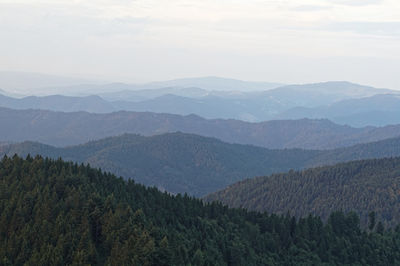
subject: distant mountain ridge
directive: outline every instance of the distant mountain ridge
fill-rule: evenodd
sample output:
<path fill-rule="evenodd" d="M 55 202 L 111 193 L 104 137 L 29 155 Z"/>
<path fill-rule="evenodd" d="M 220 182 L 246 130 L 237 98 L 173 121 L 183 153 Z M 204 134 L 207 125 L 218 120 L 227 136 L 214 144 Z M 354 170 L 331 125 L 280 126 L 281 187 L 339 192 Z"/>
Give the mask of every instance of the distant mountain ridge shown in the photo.
<path fill-rule="evenodd" d="M 238 181 L 251 177 L 284 172 L 294 169 L 299 169 L 354 160 L 400 156 L 400 138 L 391 139 L 328 151 L 303 150 L 297 149 L 273 150 L 247 145 L 229 144 L 216 139 L 181 133 L 170 133 L 149 137 L 127 134 L 121 136 L 108 138 L 80 145 L 63 148 L 58 148 L 34 142 L 26 142 L 8 145 L 0 146 L 0 156 L 6 155 L 11 156 L 15 154 L 22 156 L 39 154 L 53 158 L 62 157 L 64 160 L 89 163 L 94 166 L 126 178 L 132 178 L 137 182 L 174 193 L 189 193 L 190 195 L 201 196 L 214 192 Z"/>
<path fill-rule="evenodd" d="M 20 142 L 25 140 L 36 141 L 57 146 L 63 146 L 81 144 L 93 140 L 129 133 L 133 133 L 148 136 L 178 131 L 216 138 L 229 143 L 247 144 L 274 149 L 292 148 L 313 149 L 330 149 L 381 140 L 400 136 L 400 125 L 387 126 L 378 128 L 374 127 L 354 128 L 335 124 L 327 120 L 308 120 L 310 119 L 273 121 L 258 123 L 251 123 L 235 120 L 226 120 L 220 119 L 208 120 L 195 115 L 184 116 L 143 112 L 119 112 L 103 114 L 92 114 L 84 112 L 67 113 L 38 110 L 16 110 L 5 108 L 0 108 L 0 123 L 2 127 L 0 131 L 0 141 Z"/>
<path fill-rule="evenodd" d="M 146 84 L 147 88 L 175 87 L 197 87 L 205 89 L 209 91 L 261 91 L 268 90 L 279 87 L 285 85 L 281 83 L 261 82 L 256 82 L 244 81 L 235 79 L 218 77 L 212 76 L 207 77 L 184 78 L 166 81 L 157 82 L 153 82 Z"/>
<path fill-rule="evenodd" d="M 23 95 L 35 93 L 38 93 L 40 88 L 51 87 L 76 86 L 83 84 L 89 84 L 98 85 L 104 83 L 104 81 L 100 81 L 93 79 L 79 78 L 48 74 L 27 72 L 9 71 L 0 71 L 0 88 L 8 92 L 18 93 Z M 53 92 L 49 94 L 55 94 Z"/>
<path fill-rule="evenodd" d="M 0 106 L 8 108 L 17 109 L 36 109 L 49 110 L 63 112 L 69 112 L 84 111 L 96 113 L 107 113 L 112 112 L 116 110 L 112 104 L 102 99 L 101 97 L 97 96 L 74 97 L 68 96 L 56 95 L 39 97 L 35 96 L 31 96 L 20 98 L 14 98 L 5 96 L 0 94 Z"/>
<path fill-rule="evenodd" d="M 380 126 L 400 123 L 400 105 L 399 92 L 345 82 L 328 82 L 298 85 L 287 85 L 272 89 L 268 84 L 247 82 L 236 80 L 217 78 L 195 78 L 166 82 L 161 82 L 139 85 L 133 85 L 120 83 L 79 85 L 64 87 L 47 88 L 53 95 L 39 97 L 35 96 L 13 98 L 0 95 L 0 106 L 15 109 L 38 109 L 67 112 L 87 111 L 93 113 L 107 113 L 119 111 L 153 112 L 183 115 L 195 114 L 208 119 L 236 119 L 252 122 L 258 122 L 270 120 L 309 118 L 329 119 L 337 123 L 360 127 L 369 125 Z M 60 95 L 63 91 L 67 95 L 78 93 L 81 97 Z M 214 81 L 218 86 L 210 86 Z M 247 85 L 247 90 L 243 89 Z M 226 87 L 222 88 L 225 83 Z"/>
<path fill-rule="evenodd" d="M 308 107 L 297 107 L 288 110 L 278 115 L 278 118 L 283 119 L 297 119 L 306 118 L 315 119 L 326 118 L 331 120 L 336 123 L 343 124 L 348 124 L 357 126 L 376 125 L 380 126 L 390 124 L 400 123 L 400 93 L 396 94 L 380 94 L 357 99 L 350 99 L 341 101 L 325 106 L 321 106 L 312 108 Z"/>
<path fill-rule="evenodd" d="M 143 84 L 138 83 L 134 84 L 130 83 L 113 82 L 109 82 L 102 80 L 78 78 L 56 75 L 38 73 L 11 71 L 0 71 L 0 88 L 8 92 L 18 93 L 22 95 L 38 95 L 47 96 L 56 94 L 60 94 L 72 96 L 87 96 L 93 94 L 106 93 L 126 90 L 133 91 L 138 90 L 157 89 L 169 87 L 182 88 L 198 87 L 210 91 L 255 91 L 267 90 L 285 85 L 281 83 L 265 82 L 255 82 L 238 80 L 229 78 L 213 77 L 214 76 L 206 77 L 186 78 L 163 81 L 143 83 Z"/>

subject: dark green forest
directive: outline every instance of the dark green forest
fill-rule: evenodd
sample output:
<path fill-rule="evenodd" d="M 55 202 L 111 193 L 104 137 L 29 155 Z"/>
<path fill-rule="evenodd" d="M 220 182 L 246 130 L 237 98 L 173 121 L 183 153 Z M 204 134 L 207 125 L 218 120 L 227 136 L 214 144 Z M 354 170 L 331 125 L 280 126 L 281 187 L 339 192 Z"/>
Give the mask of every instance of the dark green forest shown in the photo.
<path fill-rule="evenodd" d="M 81 145 L 62 148 L 58 148 L 38 143 L 27 142 L 0 147 L 0 155 L 12 156 L 16 154 L 22 156 L 39 154 L 46 157 L 56 158 L 60 157 L 67 161 L 89 163 L 93 166 L 126 178 L 132 178 L 137 182 L 149 186 L 156 186 L 161 189 L 174 193 L 187 193 L 191 195 L 200 197 L 224 188 L 229 185 L 246 178 L 269 175 L 275 173 L 287 172 L 291 169 L 299 169 L 359 159 L 376 158 L 395 156 L 400 156 L 400 138 L 391 139 L 334 150 L 322 151 L 304 150 L 298 149 L 272 150 L 259 147 L 226 143 L 217 139 L 182 133 L 171 133 L 147 137 L 130 134 L 106 138 Z"/>
<path fill-rule="evenodd" d="M 126 181 L 113 175 L 84 165 L 43 158 L 39 156 L 24 159 L 16 156 L 3 158 L 0 163 L 0 265 L 7 265 L 396 265 L 400 264 L 400 226 L 387 230 L 372 212 L 370 216 L 370 228 L 361 230 L 358 216 L 352 212 L 333 212 L 324 224 L 320 218 L 311 215 L 298 219 L 287 214 L 281 215 L 253 212 L 242 209 L 231 209 L 218 203 L 204 203 L 200 200 L 184 195 L 173 196 L 138 184 L 131 180 Z"/>
<path fill-rule="evenodd" d="M 356 211 L 360 217 L 362 225 L 366 226 L 368 222 L 368 215 L 373 210 L 385 226 L 396 226 L 400 220 L 400 157 L 392 158 L 363 160 L 344 163 L 333 166 L 314 168 L 302 171 L 293 171 L 283 174 L 276 174 L 269 176 L 250 179 L 234 184 L 223 190 L 205 197 L 209 201 L 217 200 L 232 207 L 242 207 L 250 210 L 271 212 L 279 214 L 289 213 L 298 217 L 307 216 L 309 213 L 320 216 L 325 222 L 332 211 L 341 210 L 346 211 Z"/>

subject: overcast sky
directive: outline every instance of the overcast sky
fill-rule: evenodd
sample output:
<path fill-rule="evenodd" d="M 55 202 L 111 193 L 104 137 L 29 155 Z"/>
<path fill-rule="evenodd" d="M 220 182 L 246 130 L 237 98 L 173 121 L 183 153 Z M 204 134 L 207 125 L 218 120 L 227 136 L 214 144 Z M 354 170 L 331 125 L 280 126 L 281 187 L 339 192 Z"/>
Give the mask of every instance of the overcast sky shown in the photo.
<path fill-rule="evenodd" d="M 346 80 L 381 87 L 400 89 L 400 0 L 195 0 L 0 0 L 0 70 L 26 71 L 99 78 L 112 81 L 140 82 L 199 76 L 220 76 L 240 79 L 290 83 L 302 83 L 335 80 Z"/>

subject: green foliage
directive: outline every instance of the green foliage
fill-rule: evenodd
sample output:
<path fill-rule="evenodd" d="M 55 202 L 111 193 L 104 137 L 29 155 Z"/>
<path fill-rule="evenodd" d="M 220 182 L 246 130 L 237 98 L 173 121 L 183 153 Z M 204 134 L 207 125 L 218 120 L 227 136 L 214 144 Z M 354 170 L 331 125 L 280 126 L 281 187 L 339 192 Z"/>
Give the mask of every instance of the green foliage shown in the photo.
<path fill-rule="evenodd" d="M 205 197 L 208 202 L 216 200 L 233 207 L 243 207 L 251 210 L 271 212 L 281 214 L 289 213 L 298 217 L 302 217 L 310 213 L 320 216 L 326 222 L 331 212 L 338 210 L 349 211 L 356 211 L 360 217 L 362 226 L 366 228 L 370 220 L 370 230 L 375 227 L 375 221 L 381 221 L 385 227 L 396 226 L 400 220 L 400 158 L 388 158 L 380 159 L 357 161 L 340 164 L 334 166 L 315 168 L 297 172 L 291 171 L 285 174 L 277 174 L 269 176 L 250 179 L 234 184 L 223 190 Z M 375 211 L 374 218 L 369 214 Z"/>
<path fill-rule="evenodd" d="M 325 226 L 318 217 L 310 216 L 297 220 L 289 215 L 281 216 L 264 214 L 238 209 L 230 209 L 217 203 L 204 204 L 201 200 L 182 195 L 172 196 L 152 188 L 145 187 L 86 166 L 38 157 L 23 159 L 16 156 L 12 158 L 5 157 L 0 163 L 0 261 L 1 265 L 312 265 L 323 264 L 394 265 L 400 263 L 400 230 L 367 233 L 360 229 L 358 217 L 353 213 L 333 213 Z"/>

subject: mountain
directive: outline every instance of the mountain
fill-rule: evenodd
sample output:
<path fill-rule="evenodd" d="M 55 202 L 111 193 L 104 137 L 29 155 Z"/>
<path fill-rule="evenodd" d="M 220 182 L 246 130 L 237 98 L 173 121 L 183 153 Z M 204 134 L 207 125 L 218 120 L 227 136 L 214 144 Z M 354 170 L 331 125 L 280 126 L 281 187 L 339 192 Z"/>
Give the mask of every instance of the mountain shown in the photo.
<path fill-rule="evenodd" d="M 105 100 L 98 96 L 84 96 L 78 97 L 59 95 L 42 96 L 40 97 L 34 96 L 13 98 L 0 94 L 0 106 L 15 109 L 38 109 L 67 112 L 72 112 L 85 111 L 95 113 L 103 113 L 115 111 L 144 111 L 185 115 L 195 114 L 207 118 L 221 118 L 226 119 L 235 118 L 247 121 L 258 121 L 263 118 L 271 118 L 271 115 L 286 108 L 277 102 L 269 102 L 266 107 L 266 101 L 258 96 L 250 97 L 245 93 L 223 92 L 209 92 L 201 89 L 193 88 L 186 88 L 182 89 L 172 88 L 164 88 L 162 89 L 152 89 L 136 91 L 124 91 L 117 93 L 106 93 L 100 94 L 108 100 Z"/>
<path fill-rule="evenodd" d="M 320 153 L 309 161 L 308 160 L 307 164 L 303 167 L 306 168 L 324 165 L 332 165 L 337 163 L 356 160 L 381 158 L 388 157 L 400 157 L 400 137 L 392 138 L 379 141 L 355 145 L 350 147 L 334 149 L 334 150 L 321 151 Z"/>
<path fill-rule="evenodd" d="M 400 156 L 400 138 L 386 140 L 339 149 L 326 151 L 301 150 L 297 149 L 273 150 L 248 145 L 228 144 L 216 139 L 181 133 L 170 133 L 149 137 L 127 134 L 120 136 L 94 141 L 81 145 L 62 148 L 58 148 L 34 142 L 26 142 L 0 146 L 0 156 L 17 154 L 21 156 L 34 155 L 40 155 L 53 158 L 62 158 L 69 161 L 88 163 L 92 166 L 97 167 L 128 179 L 132 178 L 137 182 L 150 186 L 155 186 L 162 190 L 174 193 L 186 193 L 196 196 L 204 196 L 246 178 L 284 172 L 294 169 L 299 169 L 360 159 L 378 158 Z"/>
<path fill-rule="evenodd" d="M 254 82 L 218 77 L 198 77 L 194 78 L 187 78 L 138 84 L 111 83 L 98 86 L 99 90 L 105 92 L 101 95 L 108 99 L 122 99 L 120 95 L 123 95 L 136 100 L 138 95 L 144 96 L 148 99 L 154 97 L 158 97 L 167 94 L 174 94 L 179 96 L 194 97 L 200 97 L 204 95 L 204 92 L 224 93 L 228 94 L 232 92 L 243 93 L 270 90 L 282 86 L 284 84 L 267 82 Z M 123 99 L 127 99 L 125 96 Z"/>
<path fill-rule="evenodd" d="M 336 123 L 342 124 L 346 124 L 359 127 L 370 125 L 381 126 L 391 124 L 395 124 L 400 122 L 400 94 L 379 94 L 374 96 L 355 99 L 351 99 L 337 102 L 329 105 L 312 108 L 302 107 L 297 107 L 288 110 L 278 115 L 278 118 L 283 119 L 299 119 L 303 118 L 320 119 L 322 118 L 329 119 Z"/>
<path fill-rule="evenodd" d="M 0 106 L 15 109 L 29 108 L 68 112 L 85 111 L 99 113 L 118 111 L 154 112 L 184 115 L 195 114 L 208 119 L 237 119 L 250 122 L 258 122 L 272 120 L 307 118 L 321 118 L 330 119 L 338 123 L 359 126 L 377 125 L 381 126 L 399 123 L 399 105 L 398 92 L 381 89 L 345 82 L 326 82 L 322 83 L 284 86 L 279 88 L 259 91 L 228 91 L 224 90 L 218 91 L 195 87 L 181 87 L 177 86 L 163 87 L 161 83 L 139 85 L 119 83 L 101 84 L 82 84 L 74 86 L 54 87 L 43 88 L 49 92 L 65 94 L 65 96 L 55 95 L 40 97 L 33 96 L 15 99 L 2 97 Z M 228 86 L 232 82 L 222 79 L 217 79 L 222 84 L 226 81 Z M 66 96 L 79 94 L 80 97 Z M 88 94 L 85 98 L 82 94 Z M 382 115 L 385 119 L 379 119 Z M 35 90 L 41 92 L 40 88 Z M 95 94 L 99 96 L 90 95 Z"/>
<path fill-rule="evenodd" d="M 215 91 L 192 87 L 176 87 L 154 88 L 148 84 L 147 89 L 135 90 L 127 90 L 100 94 L 107 100 L 112 101 L 117 110 L 138 111 L 143 111 L 178 114 L 183 115 L 195 114 L 206 118 L 213 119 L 221 118 L 228 119 L 238 119 L 246 121 L 255 122 L 276 119 L 282 117 L 293 118 L 290 116 L 285 116 L 286 112 L 292 112 L 295 118 L 297 108 L 312 108 L 321 106 L 325 107 L 343 100 L 352 99 L 356 99 L 384 93 L 394 93 L 394 91 L 376 88 L 345 82 L 326 82 L 322 83 L 284 86 L 274 89 L 259 91 Z M 160 86 L 173 86 L 177 84 L 161 83 L 156 83 Z M 387 124 L 393 124 L 394 119 L 386 119 Z M 311 113 L 318 116 L 318 112 Z"/>
<path fill-rule="evenodd" d="M 282 86 L 270 91 L 272 92 L 277 93 L 284 91 L 289 92 L 304 93 L 306 92 L 336 95 L 339 94 L 352 98 L 366 97 L 381 93 L 386 93 L 393 92 L 393 90 L 386 89 L 376 88 L 370 86 L 362 85 L 346 81 L 330 81 L 326 82 L 315 83 L 305 84 L 297 84 Z"/>
<path fill-rule="evenodd" d="M 116 110 L 112 105 L 112 104 L 104 100 L 98 96 L 75 97 L 56 95 L 39 97 L 35 96 L 32 96 L 20 98 L 13 98 L 2 95 L 0 95 L 0 106 L 9 108 L 18 109 L 37 109 L 50 110 L 64 112 L 69 112 L 84 111 L 96 113 L 107 113 L 112 112 Z"/>
<path fill-rule="evenodd" d="M 289 85 L 281 87 L 265 92 L 270 97 L 278 99 L 282 102 L 292 106 L 315 107 L 317 106 L 331 104 L 341 100 L 368 97 L 378 94 L 392 93 L 396 93 L 396 91 L 385 89 L 378 89 L 373 87 L 356 84 L 344 81 L 332 81 L 330 82 L 295 85 Z"/>
<path fill-rule="evenodd" d="M 196 87 L 211 91 L 261 91 L 268 90 L 282 86 L 283 84 L 278 83 L 262 82 L 252 82 L 233 79 L 217 77 L 211 77 L 187 78 L 171 80 L 168 81 L 154 82 L 146 84 L 146 88 L 151 88 L 174 87 Z"/>
<path fill-rule="evenodd" d="M 138 102 L 152 99 L 166 95 L 172 95 L 191 98 L 198 98 L 206 96 L 213 93 L 218 94 L 226 94 L 222 92 L 214 92 L 208 91 L 204 89 L 193 87 L 179 88 L 181 87 L 164 87 L 166 88 L 148 89 L 138 89 L 132 90 L 126 89 L 115 92 L 115 87 L 113 92 L 101 93 L 100 96 L 106 100 L 114 102 L 122 101 L 127 102 Z M 230 95 L 227 92 L 226 95 Z"/>
<path fill-rule="evenodd" d="M 271 117 L 266 114 L 268 110 L 259 111 L 264 103 L 261 103 L 262 100 L 258 99 L 252 99 L 240 100 L 211 95 L 198 98 L 191 98 L 170 94 L 134 103 L 126 102 L 116 102 L 115 105 L 119 107 L 120 110 L 125 110 L 141 112 L 149 112 L 166 113 L 182 115 L 186 115 L 195 114 L 208 119 L 230 119 L 235 118 L 244 121 L 254 122 L 260 120 L 259 117 Z M 269 108 L 281 108 L 271 104 Z"/>
<path fill-rule="evenodd" d="M 389 226 L 396 225 L 400 219 L 400 157 L 395 158 L 375 159 L 343 163 L 336 165 L 310 169 L 298 172 L 292 171 L 285 174 L 277 174 L 245 180 L 230 186 L 223 190 L 207 196 L 206 201 L 219 201 L 231 207 L 242 207 L 249 210 L 264 211 L 282 214 L 289 213 L 298 217 L 307 216 L 309 213 L 320 216 L 323 220 L 327 220 L 330 212 L 334 210 L 341 210 L 345 211 L 354 210 L 360 215 L 362 224 L 367 225 L 368 215 L 372 211 Z"/>
<path fill-rule="evenodd" d="M 109 83 L 100 80 L 68 77 L 37 73 L 9 71 L 0 71 L 0 88 L 8 92 L 18 93 L 22 95 L 47 95 L 60 94 L 72 96 L 88 96 L 88 94 L 99 94 L 97 93 L 111 94 L 115 92 L 119 93 L 122 91 L 130 91 L 155 89 L 172 88 L 179 90 L 186 88 L 200 88 L 209 91 L 256 91 L 267 90 L 284 85 L 279 83 L 261 82 L 253 82 L 217 77 L 210 77 L 188 78 L 165 81 L 136 84 L 119 83 L 117 82 Z"/>
<path fill-rule="evenodd" d="M 4 108 L 0 108 L 0 123 L 2 127 L 0 131 L 0 141 L 20 142 L 25 140 L 36 141 L 57 146 L 63 146 L 81 144 L 89 141 L 129 133 L 141 134 L 146 136 L 178 131 L 216 138 L 229 143 L 248 144 L 274 149 L 291 148 L 314 149 L 329 149 L 376 141 L 400 136 L 400 126 L 396 125 L 377 128 L 373 127 L 355 128 L 335 124 L 327 120 L 311 120 L 307 119 L 295 120 L 272 121 L 257 123 L 251 123 L 235 120 L 224 120 L 220 119 L 208 120 L 194 115 L 184 116 L 165 114 L 130 112 L 125 111 L 103 114 L 92 114 L 84 112 L 65 113 L 40 110 L 16 110 Z"/>
<path fill-rule="evenodd" d="M 314 151 L 292 150 L 270 150 L 254 146 L 229 144 L 216 139 L 181 133 L 168 134 L 146 137 L 135 135 L 125 135 L 103 139 L 77 146 L 62 148 L 58 148 L 38 143 L 27 142 L 0 147 L 0 156 L 6 154 L 10 156 L 17 154 L 22 156 L 39 154 L 46 157 L 57 158 L 62 157 L 64 160 L 89 163 L 94 166 L 126 178 L 132 178 L 137 182 L 174 193 L 186 193 L 196 196 L 202 196 L 218 190 L 247 177 L 286 171 L 293 168 L 299 169 L 309 160 L 315 157 L 320 152 Z"/>
<path fill-rule="evenodd" d="M 44 88 L 51 87 L 55 88 L 60 87 L 71 86 L 75 86 L 83 84 L 99 84 L 104 83 L 96 80 L 53 75 L 27 72 L 5 71 L 0 71 L 0 88 L 4 89 L 5 91 L 17 93 L 24 95 L 36 95 L 45 93 L 46 94 L 57 94 L 61 92 L 57 91 L 51 90 L 47 90 Z"/>
<path fill-rule="evenodd" d="M 187 265 L 372 265 L 397 265 L 400 261 L 400 252 L 398 246 L 400 239 L 399 227 L 394 231 L 386 230 L 379 221 L 375 230 L 365 231 L 360 228 L 358 217 L 353 213 L 334 212 L 324 225 L 320 218 L 311 216 L 298 220 L 293 217 L 263 214 L 228 208 L 216 203 L 207 204 L 187 196 L 174 196 L 121 179 L 86 166 L 35 157 L 29 157 L 25 160 L 15 156 L 0 160 L 0 257 L 2 265 Z"/>

